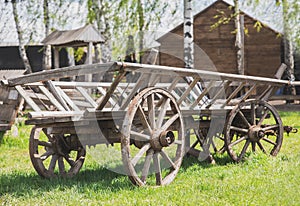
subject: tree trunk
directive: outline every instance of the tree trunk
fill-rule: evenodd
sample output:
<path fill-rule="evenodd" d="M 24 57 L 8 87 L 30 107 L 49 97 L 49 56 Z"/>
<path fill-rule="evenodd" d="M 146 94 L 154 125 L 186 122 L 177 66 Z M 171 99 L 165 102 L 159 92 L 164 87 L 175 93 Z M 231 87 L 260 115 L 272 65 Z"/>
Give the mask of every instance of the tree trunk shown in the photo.
<path fill-rule="evenodd" d="M 184 56 L 185 68 L 193 69 L 194 67 L 194 43 L 193 24 L 192 4 L 192 0 L 184 0 Z"/>
<path fill-rule="evenodd" d="M 27 56 L 25 46 L 23 42 L 23 38 L 22 31 L 20 26 L 19 17 L 18 19 L 17 5 L 16 0 L 12 0 L 13 14 L 15 23 L 18 36 L 19 46 L 19 52 L 25 67 L 25 74 L 32 73 L 32 70 L 30 65 L 29 60 Z"/>
<path fill-rule="evenodd" d="M 284 61 L 287 66 L 287 70 L 288 78 L 290 81 L 294 81 L 295 80 L 294 71 L 294 64 L 293 47 L 291 35 L 292 28 L 290 26 L 288 12 L 289 4 L 287 0 L 282 0 L 283 13 L 284 37 Z M 294 86 L 290 88 L 290 92 L 292 95 L 296 95 L 296 91 Z"/>
<path fill-rule="evenodd" d="M 140 62 L 141 63 L 142 63 L 143 51 L 144 45 L 143 47 L 144 37 L 144 30 L 143 32 L 145 24 L 144 10 L 141 0 L 138 0 L 137 5 L 138 3 L 137 7 L 139 18 L 138 16 L 139 20 L 138 22 L 139 24 L 139 50 L 140 56 L 139 54 Z"/>
<path fill-rule="evenodd" d="M 52 66 L 51 63 L 51 45 L 45 45 L 43 51 L 43 69 L 46 70 L 50 70 Z M 50 33 L 49 9 L 49 7 L 48 0 L 44 0 L 43 3 L 43 12 L 44 16 L 45 32 L 45 36 L 47 37 Z"/>
<path fill-rule="evenodd" d="M 235 8 L 234 12 L 235 16 L 235 20 L 236 38 L 235 43 L 237 59 L 237 65 L 238 73 L 242 75 L 244 75 L 244 52 L 243 37 L 242 32 L 243 34 L 243 25 L 241 25 L 241 20 L 242 16 L 240 14 L 239 4 L 239 0 L 234 0 L 234 4 Z"/>

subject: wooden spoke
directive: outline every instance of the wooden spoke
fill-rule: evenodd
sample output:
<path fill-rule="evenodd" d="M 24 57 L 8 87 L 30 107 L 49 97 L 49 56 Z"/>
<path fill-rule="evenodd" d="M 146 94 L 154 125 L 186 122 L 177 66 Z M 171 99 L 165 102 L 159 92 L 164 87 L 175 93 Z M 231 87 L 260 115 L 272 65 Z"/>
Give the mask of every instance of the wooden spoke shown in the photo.
<path fill-rule="evenodd" d="M 256 152 L 256 142 L 251 142 L 252 148 L 252 152 Z"/>
<path fill-rule="evenodd" d="M 258 145 L 261 150 L 265 153 L 266 153 L 266 151 L 262 144 L 260 143 L 262 142 L 257 142 Z"/>
<path fill-rule="evenodd" d="M 148 122 L 148 121 L 144 112 L 140 104 L 138 107 L 138 108 L 137 112 L 139 116 L 139 118 L 144 127 L 144 128 L 148 129 L 150 133 L 152 133 L 152 129 L 149 123 Z"/>
<path fill-rule="evenodd" d="M 135 138 L 133 139 L 137 139 L 141 141 L 149 141 L 150 140 L 150 136 L 145 134 L 134 131 L 130 131 L 130 135 L 133 137 Z"/>
<path fill-rule="evenodd" d="M 168 120 L 161 128 L 161 131 L 165 131 L 166 130 L 178 119 L 179 115 L 180 114 L 176 114 L 174 115 L 169 119 Z"/>
<path fill-rule="evenodd" d="M 171 164 L 169 165 L 174 169 L 178 168 L 176 166 L 169 156 L 162 150 L 160 153 L 163 158 L 169 163 L 167 164 Z"/>
<path fill-rule="evenodd" d="M 58 154 L 57 156 L 56 154 L 52 156 L 50 164 L 48 169 L 50 173 L 54 173 L 54 168 L 55 170 L 56 163 L 58 159 Z"/>
<path fill-rule="evenodd" d="M 261 139 L 275 146 L 278 144 L 274 142 L 266 137 L 264 137 Z"/>
<path fill-rule="evenodd" d="M 182 140 L 176 140 L 175 139 L 174 144 L 181 145 L 182 145 L 183 141 L 182 143 Z"/>
<path fill-rule="evenodd" d="M 249 128 L 251 125 L 248 121 L 244 115 L 240 110 L 238 113 L 244 122 L 247 126 Z"/>
<path fill-rule="evenodd" d="M 139 150 L 139 151 L 136 155 L 131 161 L 132 165 L 135 166 L 140 159 L 147 150 L 151 147 L 150 143 L 149 143 L 145 145 Z"/>
<path fill-rule="evenodd" d="M 58 164 L 60 176 L 61 174 L 62 176 L 65 175 L 66 171 L 65 170 L 65 164 L 62 156 L 61 155 L 58 159 Z"/>
<path fill-rule="evenodd" d="M 39 140 L 38 143 L 38 145 L 46 147 L 50 147 L 48 148 L 52 147 L 52 144 L 50 142 L 42 141 Z"/>
<path fill-rule="evenodd" d="M 146 156 L 144 165 L 142 171 L 141 180 L 144 184 L 148 175 L 151 162 L 151 161 L 153 157 L 154 151 L 151 149 L 147 151 L 147 155 Z"/>
<path fill-rule="evenodd" d="M 254 102 L 252 103 L 251 104 L 251 121 L 252 125 L 256 125 L 256 111 Z"/>
<path fill-rule="evenodd" d="M 266 131 L 271 130 L 278 129 L 279 128 L 279 124 L 275 124 L 277 125 L 272 125 L 262 128 L 262 130 L 266 132 Z"/>
<path fill-rule="evenodd" d="M 250 140 L 247 140 L 239 156 L 239 160 L 242 160 L 250 144 Z"/>
<path fill-rule="evenodd" d="M 233 126 L 231 126 L 230 129 L 235 131 L 244 133 L 248 133 L 248 129 L 241 128 Z"/>
<path fill-rule="evenodd" d="M 75 166 L 76 162 L 68 155 L 67 155 L 64 157 L 65 159 L 71 167 Z"/>
<path fill-rule="evenodd" d="M 157 123 L 157 128 L 160 128 L 161 127 L 166 114 L 166 112 L 168 108 L 170 101 L 170 99 L 167 99 L 165 97 L 161 106 L 160 112 L 158 116 Z"/>
<path fill-rule="evenodd" d="M 227 146 L 229 147 L 230 147 L 230 148 L 238 144 L 247 139 L 247 136 L 244 136 L 240 138 L 234 142 L 233 142 Z"/>
<path fill-rule="evenodd" d="M 47 151 L 43 154 L 40 156 L 40 158 L 43 162 L 45 160 L 50 156 L 54 154 L 55 153 L 51 150 L 50 150 L 48 151 Z"/>
<path fill-rule="evenodd" d="M 155 117 L 154 99 L 154 94 L 152 94 L 147 97 L 148 111 L 149 122 L 152 129 L 155 129 L 156 128 Z"/>
<path fill-rule="evenodd" d="M 154 169 L 155 169 L 156 183 L 157 185 L 161 185 L 162 183 L 162 177 L 160 163 L 158 155 L 158 153 L 154 153 L 153 157 Z"/>
<path fill-rule="evenodd" d="M 261 126 L 263 122 L 266 118 L 267 117 L 270 110 L 267 108 L 266 107 L 263 115 L 259 121 L 257 125 L 260 126 Z"/>

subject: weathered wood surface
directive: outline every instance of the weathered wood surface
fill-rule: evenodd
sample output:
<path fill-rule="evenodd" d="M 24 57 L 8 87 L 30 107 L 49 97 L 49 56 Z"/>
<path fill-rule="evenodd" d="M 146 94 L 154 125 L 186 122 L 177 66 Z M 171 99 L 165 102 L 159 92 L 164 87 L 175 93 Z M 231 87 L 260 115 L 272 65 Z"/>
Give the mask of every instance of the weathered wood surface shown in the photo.
<path fill-rule="evenodd" d="M 29 117 L 32 119 L 26 123 L 33 124 L 43 124 L 58 123 L 66 121 L 76 121 L 93 118 L 99 120 L 111 120 L 114 118 L 122 118 L 129 104 L 134 96 L 145 87 L 155 87 L 162 88 L 169 91 L 176 99 L 184 115 L 188 115 L 199 114 L 200 109 L 202 114 L 219 111 L 224 113 L 224 110 L 228 110 L 238 103 L 244 101 L 249 98 L 259 98 L 259 95 L 254 92 L 257 87 L 268 88 L 261 92 L 262 95 L 268 94 L 269 89 L 278 86 L 289 85 L 290 81 L 260 77 L 239 75 L 222 73 L 199 70 L 144 64 L 117 62 L 113 62 L 106 64 L 85 65 L 84 71 L 98 72 L 109 71 L 113 70 L 118 71 L 118 75 L 113 82 L 71 82 L 53 81 L 49 80 L 65 71 L 60 69 L 32 74 L 26 76 L 22 79 L 16 78 L 7 80 L 6 85 L 15 87 L 29 105 L 33 108 L 34 112 L 30 112 Z M 126 83 L 126 74 L 133 71 L 141 74 L 139 80 L 135 83 Z M 82 72 L 80 67 L 68 67 L 66 73 L 77 75 Z M 171 82 L 160 82 L 161 76 L 171 77 Z M 184 81 L 187 76 L 194 80 L 189 83 Z M 286 67 L 282 65 L 279 71 L 279 76 Z M 88 92 L 93 90 L 97 91 L 97 96 Z M 28 91 L 26 88 L 32 88 Z"/>
<path fill-rule="evenodd" d="M 7 84 L 9 86 L 13 86 L 42 81 L 46 81 L 58 78 L 63 78 L 82 75 L 89 74 L 99 73 L 107 71 L 114 71 L 115 69 L 116 63 L 112 62 L 109 63 L 99 64 L 84 65 L 67 67 L 65 68 L 60 68 L 51 70 L 47 70 L 30 74 L 20 77 L 8 79 L 7 81 L 3 81 L 3 84 Z"/>

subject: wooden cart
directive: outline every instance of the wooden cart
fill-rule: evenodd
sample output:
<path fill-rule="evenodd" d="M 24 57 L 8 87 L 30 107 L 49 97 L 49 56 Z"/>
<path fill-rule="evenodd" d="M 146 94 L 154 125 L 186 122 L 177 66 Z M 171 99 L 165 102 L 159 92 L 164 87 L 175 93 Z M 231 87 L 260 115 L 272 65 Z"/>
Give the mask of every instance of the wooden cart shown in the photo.
<path fill-rule="evenodd" d="M 55 176 L 72 176 L 78 173 L 84 162 L 87 146 L 99 144 L 112 144 L 120 143 L 122 161 L 126 172 L 133 184 L 141 186 L 146 185 L 165 185 L 172 182 L 179 170 L 184 156 L 187 152 L 203 160 L 211 157 L 211 153 L 227 151 L 232 160 L 238 162 L 242 160 L 252 151 L 261 151 L 267 154 L 275 155 L 279 152 L 283 138 L 283 126 L 279 115 L 275 108 L 267 102 L 268 97 L 279 87 L 291 83 L 283 80 L 221 73 L 153 65 L 117 62 L 110 63 L 76 66 L 35 73 L 21 77 L 2 81 L 2 85 L 10 88 L 14 87 L 32 109 L 28 114 L 27 125 L 35 125 L 31 131 L 29 148 L 32 164 L 40 176 L 48 178 Z M 110 82 L 78 82 L 56 81 L 61 78 L 97 73 L 103 75 L 111 72 L 115 78 Z M 134 73 L 140 76 L 136 82 L 128 82 L 126 75 Z M 276 77 L 280 77 L 286 66 L 282 65 Z"/>

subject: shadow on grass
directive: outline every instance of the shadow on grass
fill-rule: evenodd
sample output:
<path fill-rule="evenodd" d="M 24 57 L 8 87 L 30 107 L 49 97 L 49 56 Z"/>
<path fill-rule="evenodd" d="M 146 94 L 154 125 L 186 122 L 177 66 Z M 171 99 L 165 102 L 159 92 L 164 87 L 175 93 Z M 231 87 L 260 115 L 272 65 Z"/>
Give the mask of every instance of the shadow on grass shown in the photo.
<path fill-rule="evenodd" d="M 215 159 L 215 164 L 212 164 L 207 161 L 201 161 L 197 158 L 191 155 L 186 155 L 183 160 L 181 167 L 185 170 L 190 167 L 196 164 L 204 168 L 208 168 L 212 167 L 216 165 L 221 166 L 225 166 L 225 165 L 233 163 L 232 159 L 226 154 L 215 154 L 217 155 L 213 155 L 214 161 Z"/>
<path fill-rule="evenodd" d="M 0 195 L 5 194 L 10 194 L 15 196 L 19 196 L 36 195 L 36 191 L 40 193 L 56 190 L 66 190 L 72 188 L 76 188 L 78 191 L 83 193 L 87 191 L 108 191 L 114 193 L 116 193 L 121 190 L 131 190 L 135 188 L 130 181 L 126 175 L 119 174 L 100 166 L 95 167 L 89 166 L 82 169 L 75 177 L 71 178 L 55 178 L 49 179 L 41 178 L 36 172 L 26 173 L 18 172 L 18 171 L 8 174 L 0 175 Z M 187 170 L 190 166 L 196 165 L 203 168 L 208 168 L 216 166 L 204 161 L 200 161 L 196 158 L 192 156 L 185 156 L 181 167 L 182 171 Z M 232 162 L 230 158 L 226 155 L 220 155 L 214 157 L 216 161 L 216 165 L 225 165 Z"/>
<path fill-rule="evenodd" d="M 75 187 L 77 191 L 82 191 L 82 192 L 91 190 L 92 191 L 100 190 L 104 191 L 107 190 L 111 192 L 117 192 L 124 189 L 130 189 L 134 188 L 127 176 L 121 175 L 113 172 L 102 167 L 92 169 L 85 169 L 80 172 L 75 177 L 71 178 L 56 178 L 46 179 L 39 176 L 34 172 L 29 174 L 23 173 L 17 173 L 17 172 L 5 175 L 0 175 L 0 195 L 6 194 L 10 194 L 18 196 L 30 195 L 30 193 L 34 193 L 34 191 L 45 192 L 55 190 L 63 190 Z"/>

